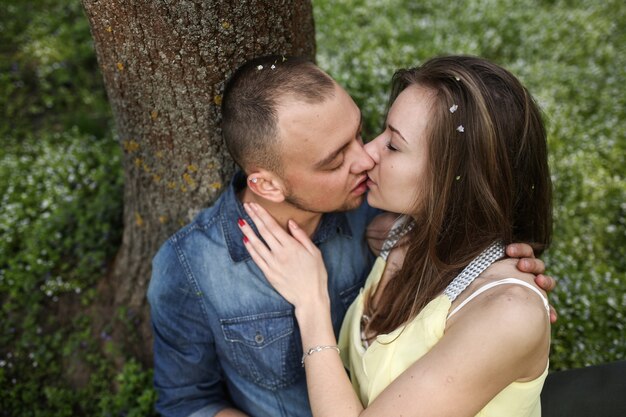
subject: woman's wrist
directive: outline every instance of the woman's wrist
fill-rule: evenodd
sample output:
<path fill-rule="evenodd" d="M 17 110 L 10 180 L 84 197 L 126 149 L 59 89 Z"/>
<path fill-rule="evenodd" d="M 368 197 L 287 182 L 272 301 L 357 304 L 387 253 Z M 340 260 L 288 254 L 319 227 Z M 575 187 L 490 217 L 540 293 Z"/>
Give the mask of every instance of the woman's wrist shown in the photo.
<path fill-rule="evenodd" d="M 295 314 L 300 330 L 304 342 L 310 339 L 316 344 L 334 344 L 334 333 L 332 330 L 332 323 L 330 313 L 330 300 L 318 300 L 315 302 L 310 302 L 305 305 L 296 307 Z M 305 349 L 309 347 L 302 345 Z M 328 337 L 329 332 L 332 338 Z"/>

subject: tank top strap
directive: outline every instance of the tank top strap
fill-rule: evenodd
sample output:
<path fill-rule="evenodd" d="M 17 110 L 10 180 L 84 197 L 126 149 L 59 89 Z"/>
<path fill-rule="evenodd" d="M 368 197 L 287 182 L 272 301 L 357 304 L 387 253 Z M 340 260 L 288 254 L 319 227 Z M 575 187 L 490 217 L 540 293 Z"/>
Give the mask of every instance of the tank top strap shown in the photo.
<path fill-rule="evenodd" d="M 550 310 L 548 300 L 537 288 L 530 284 L 520 279 L 514 278 L 507 278 L 491 282 L 481 287 L 474 292 L 466 299 L 453 310 L 447 317 L 448 319 L 458 312 L 464 306 L 479 295 L 488 290 L 496 286 L 509 284 L 512 285 L 520 285 L 528 288 L 540 296 L 543 302 L 549 318 Z"/>
<path fill-rule="evenodd" d="M 405 236 L 410 230 L 412 230 L 415 224 L 413 220 L 410 217 L 402 215 L 394 223 L 388 234 L 387 238 L 383 244 L 381 251 L 379 255 L 382 259 L 386 261 L 389 253 L 401 238 Z"/>
<path fill-rule="evenodd" d="M 461 292 L 463 292 L 469 285 L 472 282 L 486 269 L 492 264 L 501 258 L 505 256 L 505 245 L 500 241 L 496 241 L 489 246 L 463 269 L 444 290 L 444 294 L 449 298 L 451 302 L 455 300 Z"/>

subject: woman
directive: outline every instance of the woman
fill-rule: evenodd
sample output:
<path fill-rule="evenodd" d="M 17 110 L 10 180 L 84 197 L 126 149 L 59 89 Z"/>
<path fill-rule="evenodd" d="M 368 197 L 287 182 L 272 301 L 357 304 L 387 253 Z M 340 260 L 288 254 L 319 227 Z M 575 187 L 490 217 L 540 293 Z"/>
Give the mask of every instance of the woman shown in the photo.
<path fill-rule="evenodd" d="M 304 347 L 308 349 L 303 356 L 313 416 L 540 416 L 539 395 L 547 373 L 550 331 L 548 305 L 544 294 L 533 284 L 533 276 L 518 271 L 512 261 L 504 258 L 503 244 L 528 241 L 538 254 L 549 245 L 551 230 L 551 189 L 546 150 L 546 137 L 539 110 L 525 88 L 505 69 L 476 57 L 452 56 L 432 59 L 420 67 L 395 73 L 385 131 L 365 147 L 377 165 L 369 172 L 369 204 L 402 215 L 396 221 L 363 290 L 346 315 L 338 348 L 331 323 L 324 265 L 317 249 L 293 221 L 289 225 L 291 236 L 283 230 L 256 204 L 245 205 L 267 246 L 245 224 L 242 228 L 249 253 L 275 288 L 294 305 Z M 350 384 L 337 351 L 341 354 L 353 380 Z"/>

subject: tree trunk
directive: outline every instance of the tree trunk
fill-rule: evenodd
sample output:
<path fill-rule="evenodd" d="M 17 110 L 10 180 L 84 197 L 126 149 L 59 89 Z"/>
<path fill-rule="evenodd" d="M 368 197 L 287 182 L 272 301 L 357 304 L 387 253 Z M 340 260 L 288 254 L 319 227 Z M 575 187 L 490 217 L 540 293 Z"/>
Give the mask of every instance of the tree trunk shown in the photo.
<path fill-rule="evenodd" d="M 125 307 L 127 325 L 114 331 L 113 336 L 121 342 L 126 341 L 131 353 L 149 363 L 151 356 L 151 336 L 145 295 L 151 272 L 151 260 L 157 249 L 170 234 L 185 224 L 201 209 L 211 204 L 228 184 L 234 165 L 223 146 L 219 127 L 221 95 L 225 82 L 234 69 L 250 58 L 273 53 L 314 57 L 315 47 L 311 1 L 301 0 L 264 2 L 259 0 L 226 1 L 204 0 L 82 0 L 91 28 L 98 60 L 115 120 L 117 134 L 124 153 L 123 164 L 125 174 L 123 242 L 108 277 L 99 290 L 100 307 L 97 315 L 101 320 L 100 325 L 110 325 L 111 318 L 119 315 L 119 307 Z"/>

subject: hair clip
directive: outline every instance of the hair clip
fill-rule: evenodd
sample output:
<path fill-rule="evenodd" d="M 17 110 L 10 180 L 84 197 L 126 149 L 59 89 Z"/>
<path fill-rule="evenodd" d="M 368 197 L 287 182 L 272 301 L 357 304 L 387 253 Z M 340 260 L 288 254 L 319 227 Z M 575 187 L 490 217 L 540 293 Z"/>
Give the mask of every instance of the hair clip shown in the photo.
<path fill-rule="evenodd" d="M 262 70 L 263 69 L 263 65 L 258 65 L 257 68 L 257 70 Z"/>
<path fill-rule="evenodd" d="M 463 133 L 464 131 L 464 126 L 462 125 L 460 125 L 455 129 L 459 132 Z"/>
<path fill-rule="evenodd" d="M 458 108 L 458 105 L 455 104 L 453 105 L 449 108 L 450 113 L 454 113 Z"/>

